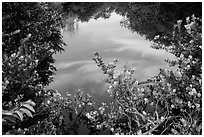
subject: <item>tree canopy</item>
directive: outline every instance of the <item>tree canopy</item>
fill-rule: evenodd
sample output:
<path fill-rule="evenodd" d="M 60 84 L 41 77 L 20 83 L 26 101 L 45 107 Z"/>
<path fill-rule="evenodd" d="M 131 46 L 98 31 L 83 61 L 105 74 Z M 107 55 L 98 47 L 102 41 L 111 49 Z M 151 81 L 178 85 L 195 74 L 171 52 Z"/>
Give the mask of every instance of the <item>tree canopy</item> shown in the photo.
<path fill-rule="evenodd" d="M 155 36 L 159 35 L 161 39 L 159 39 L 161 43 L 165 43 L 165 45 L 170 45 L 172 41 L 172 29 L 177 20 L 185 20 L 185 17 L 193 15 L 193 14 L 198 17 L 202 17 L 202 4 L 199 2 L 186 2 L 182 3 L 178 2 L 143 2 L 145 3 L 137 2 L 129 2 L 107 3 L 102 3 L 98 2 L 92 3 L 67 3 L 63 3 L 62 6 L 63 9 L 62 12 L 74 14 L 78 15 L 78 18 L 83 21 L 87 21 L 91 18 L 97 18 L 101 17 L 108 18 L 113 11 L 125 17 L 125 20 L 121 21 L 121 25 L 128 28 L 133 32 L 139 33 L 140 35 L 144 35 L 149 41 L 159 42 L 154 40 Z"/>
<path fill-rule="evenodd" d="M 62 36 L 60 31 L 62 27 L 62 20 L 57 12 L 50 10 L 46 3 L 11 3 L 3 2 L 2 5 L 2 54 L 3 62 L 2 66 L 3 74 L 2 72 L 3 80 L 3 108 L 9 108 L 9 102 L 14 105 L 14 101 L 18 95 L 24 96 L 22 100 L 31 99 L 35 100 L 39 89 L 38 88 L 49 84 L 52 80 L 52 76 L 56 68 L 52 65 L 54 62 L 53 54 L 63 51 L 63 46 L 67 45 L 62 41 Z"/>

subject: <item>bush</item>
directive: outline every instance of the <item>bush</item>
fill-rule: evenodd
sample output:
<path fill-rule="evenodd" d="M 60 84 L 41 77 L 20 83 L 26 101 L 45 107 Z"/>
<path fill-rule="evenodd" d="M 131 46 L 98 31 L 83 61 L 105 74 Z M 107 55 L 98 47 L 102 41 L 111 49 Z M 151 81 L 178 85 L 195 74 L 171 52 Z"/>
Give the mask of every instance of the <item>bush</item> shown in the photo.
<path fill-rule="evenodd" d="M 31 118 L 24 122 L 20 123 L 20 125 L 15 125 L 15 129 L 10 130 L 4 134 L 15 134 L 36 135 L 60 135 L 77 134 L 79 133 L 79 129 L 81 124 L 85 124 L 90 131 L 95 135 L 98 131 L 94 127 L 95 123 L 91 123 L 91 122 L 86 116 L 87 113 L 91 110 L 97 110 L 94 105 L 96 105 L 91 101 L 91 97 L 88 95 L 84 95 L 82 91 L 77 91 L 74 95 L 67 93 L 67 97 L 62 97 L 60 93 L 58 91 L 54 90 L 48 90 L 43 94 L 44 96 L 44 100 L 41 105 L 32 116 L 32 120 L 37 120 L 33 123 L 28 125 L 28 120 L 31 120 Z M 68 124 L 65 123 L 65 118 L 68 122 Z M 41 119 L 38 118 L 41 117 Z"/>
<path fill-rule="evenodd" d="M 166 60 L 171 66 L 175 66 L 179 69 L 175 72 L 171 70 L 161 69 L 159 74 L 150 80 L 147 81 L 145 85 L 139 82 L 132 76 L 134 69 L 125 67 L 122 72 L 115 72 L 117 60 L 115 60 L 107 65 L 106 66 L 99 54 L 95 53 L 94 61 L 102 70 L 107 77 L 106 83 L 109 83 L 109 87 L 107 91 L 113 100 L 110 106 L 103 107 L 102 109 L 109 108 L 108 119 L 104 125 L 112 130 L 114 134 L 142 134 L 146 135 L 155 134 L 181 134 L 185 135 L 190 134 L 196 135 L 201 134 L 202 126 L 202 91 L 201 87 L 202 83 L 201 70 L 202 58 L 202 42 L 201 20 L 193 16 L 190 18 L 189 16 L 186 20 L 185 30 L 183 34 L 181 33 L 182 25 L 180 20 L 175 26 L 174 35 L 174 43 L 170 46 L 166 47 L 158 43 L 152 46 L 156 48 L 162 48 L 173 54 L 178 58 L 174 61 Z"/>
<path fill-rule="evenodd" d="M 50 9 L 47 3 L 32 3 L 12 2 L 14 3 L 7 2 L 3 2 L 2 5 L 2 110 L 10 112 L 13 108 L 18 109 L 18 105 L 23 102 L 30 100 L 34 101 L 35 103 L 34 109 L 37 111 L 44 99 L 44 87 L 52 81 L 52 77 L 56 69 L 53 65 L 54 61 L 53 54 L 63 51 L 62 47 L 66 45 L 62 40 L 62 36 L 60 31 L 63 26 L 63 22 L 61 17 L 59 13 Z M 23 121 L 19 120 L 17 124 L 11 124 L 9 128 L 5 128 L 5 133 L 9 129 L 17 128 Z M 28 126 L 31 122 L 32 124 L 31 120 L 26 122 Z M 25 121 L 27 119 L 22 119 Z"/>
<path fill-rule="evenodd" d="M 62 38 L 60 30 L 63 26 L 62 15 L 56 11 L 51 10 L 47 3 L 3 3 L 2 18 L 2 81 L 3 134 L 78 134 L 80 124 L 84 123 L 90 131 L 90 134 L 99 134 L 100 131 L 111 130 L 111 134 L 142 134 L 146 135 L 153 134 L 201 134 L 202 126 L 202 78 L 201 74 L 202 56 L 202 21 L 194 16 L 186 18 L 186 24 L 179 20 L 174 27 L 174 33 L 171 40 L 171 46 L 162 45 L 161 40 L 166 38 L 162 36 L 155 36 L 155 44 L 151 46 L 158 49 L 164 49 L 176 56 L 177 60 L 166 60 L 170 65 L 178 68 L 176 72 L 171 70 L 161 69 L 158 75 L 144 82 L 137 81 L 132 75 L 135 69 L 126 67 L 120 72 L 115 71 L 117 59 L 107 65 L 106 66 L 99 54 L 95 53 L 94 61 L 102 70 L 107 77 L 106 81 L 109 85 L 107 91 L 113 100 L 111 104 L 102 103 L 101 107 L 97 108 L 88 95 L 83 95 L 81 91 L 73 95 L 68 94 L 67 97 L 62 97 L 56 90 L 45 90 L 44 87 L 50 83 L 55 70 L 54 64 L 53 54 L 63 51 L 64 44 Z M 65 124 L 66 115 L 69 120 L 69 125 Z"/>

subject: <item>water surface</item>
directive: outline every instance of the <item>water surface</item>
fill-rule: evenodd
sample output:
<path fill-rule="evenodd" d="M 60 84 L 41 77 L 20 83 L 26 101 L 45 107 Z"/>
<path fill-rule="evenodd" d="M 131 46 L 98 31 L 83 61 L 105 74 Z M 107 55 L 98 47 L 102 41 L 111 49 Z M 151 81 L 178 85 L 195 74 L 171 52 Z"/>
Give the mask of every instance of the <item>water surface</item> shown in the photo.
<path fill-rule="evenodd" d="M 104 76 L 101 71 L 96 65 L 93 60 L 94 53 L 96 50 L 107 64 L 109 62 L 116 58 L 119 60 L 118 65 L 120 68 L 128 62 L 128 66 L 132 66 L 136 67 L 136 71 L 134 75 L 139 81 L 145 80 L 159 73 L 159 68 L 165 68 L 169 66 L 164 60 L 168 58 L 174 58 L 172 55 L 164 51 L 152 49 L 150 46 L 151 45 L 149 41 L 145 40 L 145 38 L 135 33 L 132 33 L 129 29 L 120 27 L 121 16 L 114 14 L 108 19 L 101 19 L 96 20 L 92 19 L 86 23 L 79 23 L 79 29 L 73 37 L 69 32 L 63 32 L 63 38 L 65 43 L 70 46 L 64 47 L 66 51 L 61 53 L 63 54 L 58 54 L 54 57 L 56 61 L 55 65 L 58 70 L 54 78 L 54 82 L 48 87 L 59 91 L 62 95 L 66 95 L 67 91 L 71 93 L 79 89 L 85 92 L 90 94 L 96 102 L 108 101 L 106 93 L 107 86 L 104 81 Z"/>

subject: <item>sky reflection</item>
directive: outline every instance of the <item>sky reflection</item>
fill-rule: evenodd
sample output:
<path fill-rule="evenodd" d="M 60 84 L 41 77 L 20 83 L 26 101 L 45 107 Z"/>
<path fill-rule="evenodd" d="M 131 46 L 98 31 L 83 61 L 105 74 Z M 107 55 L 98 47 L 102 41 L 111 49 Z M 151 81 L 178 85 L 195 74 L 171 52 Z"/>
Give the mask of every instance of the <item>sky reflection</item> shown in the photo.
<path fill-rule="evenodd" d="M 79 89 L 84 90 L 85 93 L 91 94 L 94 100 L 99 102 L 108 100 L 105 92 L 107 87 L 104 81 L 105 76 L 102 73 L 102 72 L 96 65 L 92 59 L 96 50 L 107 64 L 115 58 L 119 60 L 118 67 L 122 68 L 124 64 L 128 63 L 128 66 L 132 66 L 136 67 L 136 71 L 134 75 L 140 82 L 155 75 L 159 72 L 159 68 L 167 68 L 167 63 L 163 60 L 168 58 L 173 59 L 174 57 L 164 51 L 161 51 L 150 48 L 150 42 L 147 41 L 142 37 L 135 33 L 131 33 L 131 31 L 127 29 L 120 26 L 120 22 L 122 19 L 122 17 L 114 14 L 109 19 L 105 19 L 91 20 L 87 23 L 79 23 L 79 28 L 77 32 L 73 37 L 68 32 L 64 32 L 64 40 L 69 46 L 65 47 L 65 52 L 58 54 L 54 57 L 56 61 L 55 65 L 58 70 L 54 78 L 54 82 L 48 87 L 57 90 L 66 96 L 66 91 L 73 92 Z"/>

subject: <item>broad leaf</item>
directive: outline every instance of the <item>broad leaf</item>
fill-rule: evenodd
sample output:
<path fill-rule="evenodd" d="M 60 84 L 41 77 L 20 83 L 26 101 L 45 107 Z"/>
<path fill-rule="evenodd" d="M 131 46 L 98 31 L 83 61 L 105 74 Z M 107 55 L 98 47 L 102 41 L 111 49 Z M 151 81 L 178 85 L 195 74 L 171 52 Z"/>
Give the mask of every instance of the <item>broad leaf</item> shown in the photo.
<path fill-rule="evenodd" d="M 35 112 L 34 108 L 30 105 L 28 104 L 23 104 L 22 106 L 28 109 L 33 112 Z"/>
<path fill-rule="evenodd" d="M 25 108 L 21 108 L 19 109 L 27 115 L 27 116 L 32 117 L 33 117 L 32 113 L 27 109 Z"/>
<path fill-rule="evenodd" d="M 3 110 L 2 109 L 2 113 L 3 117 L 5 115 L 12 115 L 11 111 Z"/>
<path fill-rule="evenodd" d="M 18 114 L 19 117 L 22 122 L 23 120 L 23 113 L 25 113 L 19 110 L 15 111 L 14 113 Z"/>
<path fill-rule="evenodd" d="M 27 101 L 23 103 L 31 104 L 29 105 L 34 106 L 37 105 L 30 99 Z"/>
<path fill-rule="evenodd" d="M 16 123 L 16 121 L 18 117 L 17 115 L 9 115 L 4 118 L 4 119 L 13 123 Z"/>

